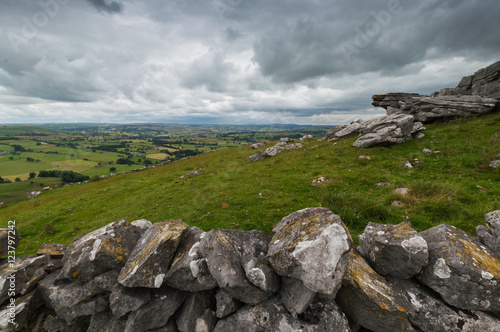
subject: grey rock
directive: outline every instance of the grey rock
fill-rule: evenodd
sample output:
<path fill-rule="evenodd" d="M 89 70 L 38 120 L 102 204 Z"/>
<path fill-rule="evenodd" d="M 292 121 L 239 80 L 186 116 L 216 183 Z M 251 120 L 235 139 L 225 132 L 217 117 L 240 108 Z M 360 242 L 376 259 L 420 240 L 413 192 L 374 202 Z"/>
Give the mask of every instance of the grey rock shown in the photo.
<path fill-rule="evenodd" d="M 344 278 L 342 287 L 339 291 L 335 300 L 343 312 L 352 320 L 366 328 L 375 332 L 398 331 L 415 331 L 410 322 L 403 306 L 405 299 L 400 297 L 399 289 L 393 286 L 383 277 L 376 273 L 362 257 L 351 250 L 349 254 L 350 258 Z"/>
<path fill-rule="evenodd" d="M 119 318 L 114 316 L 110 310 L 105 310 L 95 314 L 91 316 L 90 324 L 87 332 L 124 332 L 127 320 L 125 317 Z"/>
<path fill-rule="evenodd" d="M 272 229 L 275 234 L 270 243 L 267 257 L 270 263 L 277 273 L 283 276 L 293 277 L 302 281 L 306 287 L 313 291 L 328 294 L 334 294 L 340 286 L 346 266 L 347 253 L 352 246 L 352 241 L 346 227 L 339 217 L 326 208 L 309 208 L 292 213 L 285 217 Z"/>
<path fill-rule="evenodd" d="M 412 280 L 402 280 L 394 278 L 389 278 L 390 283 L 400 289 L 400 293 L 408 300 L 402 302 L 405 311 L 408 315 L 411 323 L 419 328 L 423 331 L 443 332 L 480 331 L 500 331 L 500 321 L 488 315 L 477 312 L 468 312 L 459 311 L 445 304 L 426 288 Z"/>
<path fill-rule="evenodd" d="M 214 299 L 214 292 L 209 290 L 210 291 L 195 292 L 189 293 L 186 298 L 183 304 L 180 308 L 175 315 L 175 320 L 179 331 L 184 332 L 188 332 L 195 331 L 196 327 L 196 320 L 204 313 L 206 309 L 209 309 L 215 306 Z"/>
<path fill-rule="evenodd" d="M 42 246 L 38 249 L 37 254 L 37 256 L 48 255 L 52 258 L 57 259 L 62 259 L 66 251 L 67 247 L 67 245 L 59 244 L 42 244 Z"/>
<path fill-rule="evenodd" d="M 432 152 L 433 151 L 427 148 L 424 148 L 422 152 L 425 154 L 431 154 Z"/>
<path fill-rule="evenodd" d="M 177 289 L 193 292 L 215 288 L 218 284 L 209 272 L 206 260 L 200 252 L 199 247 L 201 239 L 205 236 L 205 232 L 196 227 L 190 227 L 183 235 L 164 281 L 170 286 Z"/>
<path fill-rule="evenodd" d="M 423 267 L 427 265 L 429 260 L 429 256 L 427 242 L 407 223 L 401 223 L 397 225 L 378 224 L 370 222 L 366 227 L 363 233 L 359 237 L 360 244 L 359 251 L 367 260 L 376 272 L 384 276 L 391 276 L 403 279 L 407 279 L 412 277 L 421 271 Z"/>
<path fill-rule="evenodd" d="M 252 150 L 253 149 L 257 149 L 265 145 L 265 144 L 261 142 L 259 143 L 255 143 L 251 145 Z"/>
<path fill-rule="evenodd" d="M 329 130 L 326 134 L 324 139 L 328 140 L 328 141 L 332 140 L 336 140 L 335 134 L 340 131 L 347 127 L 347 125 L 343 125 L 341 126 L 337 126 Z"/>
<path fill-rule="evenodd" d="M 303 320 L 314 325 L 309 331 L 320 332 L 351 332 L 350 324 L 345 314 L 340 309 L 334 301 L 314 301 L 307 309 L 301 317 Z"/>
<path fill-rule="evenodd" d="M 149 302 L 130 314 L 126 324 L 125 332 L 139 332 L 162 327 L 166 325 L 169 319 L 181 305 L 186 296 L 186 293 L 166 286 L 164 286 L 158 289 L 152 290 L 152 298 Z"/>
<path fill-rule="evenodd" d="M 5 255 L 10 251 L 14 251 L 14 250 L 19 244 L 19 238 L 18 234 L 16 230 L 12 230 L 8 228 L 0 228 L 0 257 L 4 256 Z M 9 242 L 10 239 L 10 244 Z"/>
<path fill-rule="evenodd" d="M 110 308 L 112 312 L 113 316 L 119 318 L 124 316 L 128 313 L 136 310 L 151 300 L 151 292 L 149 288 L 127 288 L 118 284 L 114 287 L 110 297 Z"/>
<path fill-rule="evenodd" d="M 216 314 L 213 310 L 209 309 L 206 309 L 202 314 L 202 315 L 197 318 L 195 322 L 195 325 L 194 332 L 212 332 L 217 322 L 217 318 Z"/>
<path fill-rule="evenodd" d="M 408 98 L 420 96 L 419 94 L 415 93 L 389 93 L 385 94 L 381 94 L 373 95 L 372 98 L 373 100 L 372 105 L 378 107 L 384 107 L 387 111 L 389 106 L 395 109 L 400 109 L 402 102 Z"/>
<path fill-rule="evenodd" d="M 427 241 L 429 249 L 429 264 L 416 276 L 420 281 L 434 290 L 449 304 L 461 309 L 488 311 L 499 313 L 500 307 L 500 260 L 494 257 L 488 249 L 476 239 L 464 232 L 450 225 L 443 224 L 419 233 Z"/>
<path fill-rule="evenodd" d="M 218 321 L 213 332 L 225 332 L 229 331 L 248 332 L 273 331 L 312 331 L 313 324 L 306 323 L 296 320 L 287 312 L 284 306 L 275 299 L 271 299 L 255 306 L 247 305 L 234 314 Z"/>
<path fill-rule="evenodd" d="M 51 315 L 49 315 L 45 320 L 43 324 L 43 331 L 52 332 L 83 332 L 82 325 L 86 322 L 83 320 L 77 320 L 73 322 L 69 323 L 63 320 Z"/>
<path fill-rule="evenodd" d="M 500 210 L 496 210 L 488 213 L 485 216 L 486 225 L 481 225 L 476 228 L 476 232 L 479 237 L 483 243 L 487 246 L 496 257 L 496 258 L 500 259 Z"/>
<path fill-rule="evenodd" d="M 139 287 L 158 288 L 162 285 L 170 264 L 173 258 L 182 236 L 189 226 L 180 220 L 170 220 L 161 222 L 155 224 L 147 230 L 137 243 L 125 265 L 122 269 L 118 280 L 120 284 L 126 287 Z"/>
<path fill-rule="evenodd" d="M 283 147 L 279 145 L 274 145 L 276 146 L 270 147 L 260 152 L 249 157 L 248 157 L 250 160 L 255 162 L 256 161 L 261 160 L 265 158 L 274 156 L 282 151 L 283 151 Z"/>
<path fill-rule="evenodd" d="M 302 281 L 294 278 L 283 277 L 282 282 L 282 286 L 280 291 L 280 295 L 281 301 L 285 306 L 291 315 L 296 319 L 298 314 L 302 314 L 314 300 L 316 293 L 305 287 Z"/>
<path fill-rule="evenodd" d="M 399 144 L 407 141 L 412 138 L 413 124 L 414 119 L 413 116 L 405 114 L 393 114 L 379 117 L 364 123 L 360 133 L 363 135 L 355 141 L 353 145 L 355 147 L 361 147 L 365 148 L 380 145 Z"/>
<path fill-rule="evenodd" d="M 222 318 L 237 311 L 242 305 L 240 301 L 232 297 L 226 290 L 219 288 L 216 293 L 215 298 L 216 296 L 216 315 L 218 318 Z"/>
<path fill-rule="evenodd" d="M 335 132 L 332 139 L 336 140 L 345 137 L 354 136 L 360 134 L 361 130 L 365 127 L 365 122 L 361 120 L 357 120 L 352 122 L 347 126 Z"/>
<path fill-rule="evenodd" d="M 16 295 L 22 295 L 26 294 L 34 288 L 40 280 L 44 278 L 46 274 L 44 268 L 49 264 L 51 260 L 49 256 L 40 256 L 38 257 L 29 256 L 25 257 L 16 257 L 15 262 L 11 265 L 7 259 L 0 266 L 0 305 L 10 298 L 9 293 L 13 290 Z"/>
<path fill-rule="evenodd" d="M 100 289 L 104 291 L 112 292 L 112 291 L 117 284 L 117 280 L 120 272 L 117 270 L 111 270 L 95 277 L 92 282 Z"/>
<path fill-rule="evenodd" d="M 67 248 L 67 253 L 63 258 L 64 266 L 62 272 L 66 278 L 80 284 L 84 284 L 90 281 L 96 276 L 110 270 L 123 267 L 131 252 L 141 236 L 151 225 L 150 221 L 141 220 L 130 222 L 122 219 L 116 222 L 109 224 L 90 233 L 75 239 Z"/>
<path fill-rule="evenodd" d="M 23 329 L 36 310 L 44 304 L 39 289 L 35 289 L 28 293 L 15 299 L 15 302 L 8 301 L 4 305 L 0 307 L 0 330 L 6 332 L 15 331 L 19 331 Z M 13 320 L 14 324 L 11 323 Z"/>
<path fill-rule="evenodd" d="M 228 230 L 214 229 L 207 233 L 200 244 L 200 249 L 207 262 L 210 273 L 215 279 L 220 287 L 228 291 L 232 297 L 249 304 L 255 304 L 263 301 L 271 296 L 271 294 L 279 289 L 279 279 L 265 259 L 265 255 L 267 251 L 267 246 L 270 240 L 270 236 L 266 232 L 254 231 L 247 232 L 239 230 Z"/>
<path fill-rule="evenodd" d="M 491 167 L 497 169 L 495 168 L 500 168 L 500 160 L 494 160 L 490 162 L 489 165 Z"/>
<path fill-rule="evenodd" d="M 415 136 L 417 133 L 418 135 L 420 131 L 426 130 L 426 127 L 424 127 L 422 122 L 418 122 L 418 121 L 413 123 L 413 128 L 411 132 L 411 134 Z"/>
<path fill-rule="evenodd" d="M 172 316 L 168 321 L 166 325 L 162 327 L 148 330 L 147 332 L 178 332 L 178 329 L 176 325 L 175 320 Z"/>

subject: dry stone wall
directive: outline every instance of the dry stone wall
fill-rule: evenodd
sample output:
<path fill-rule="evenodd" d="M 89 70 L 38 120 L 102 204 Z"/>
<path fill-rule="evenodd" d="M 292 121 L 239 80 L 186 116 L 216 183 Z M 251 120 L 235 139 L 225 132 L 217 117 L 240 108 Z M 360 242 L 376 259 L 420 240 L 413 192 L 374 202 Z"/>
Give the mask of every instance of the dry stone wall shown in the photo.
<path fill-rule="evenodd" d="M 12 267 L 5 258 L 0 262 L 0 331 L 19 331 L 26 327 L 32 331 L 218 331 L 447 331 L 500 331 L 500 261 L 498 244 L 500 240 L 500 210 L 486 214 L 486 223 L 478 227 L 478 237 L 474 237 L 454 227 L 442 224 L 418 234 L 409 224 L 389 225 L 369 223 L 360 238 L 360 247 L 355 247 L 347 228 L 339 217 L 328 209 L 316 207 L 297 211 L 283 218 L 273 229 L 274 236 L 258 231 L 214 229 L 208 232 L 189 226 L 180 220 L 170 220 L 154 224 L 146 220 L 127 221 L 119 220 L 78 238 L 69 245 L 42 245 L 38 256 L 18 258 Z"/>

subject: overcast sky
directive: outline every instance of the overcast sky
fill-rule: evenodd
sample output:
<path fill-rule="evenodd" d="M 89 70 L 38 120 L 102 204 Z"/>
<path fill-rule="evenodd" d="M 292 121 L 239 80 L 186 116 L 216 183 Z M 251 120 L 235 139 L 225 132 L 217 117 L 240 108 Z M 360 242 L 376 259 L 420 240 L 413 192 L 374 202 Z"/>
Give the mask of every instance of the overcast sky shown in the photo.
<path fill-rule="evenodd" d="M 462 77 L 500 59 L 500 0 L 437 0 L 433 1 L 399 0 L 148 0 L 0 0 L 0 123 L 83 122 L 106 123 L 161 122 L 248 124 L 253 123 L 344 124 L 357 118 L 368 119 L 384 114 L 384 110 L 371 107 L 372 94 L 399 91 L 427 94 L 445 87 L 455 87 Z"/>

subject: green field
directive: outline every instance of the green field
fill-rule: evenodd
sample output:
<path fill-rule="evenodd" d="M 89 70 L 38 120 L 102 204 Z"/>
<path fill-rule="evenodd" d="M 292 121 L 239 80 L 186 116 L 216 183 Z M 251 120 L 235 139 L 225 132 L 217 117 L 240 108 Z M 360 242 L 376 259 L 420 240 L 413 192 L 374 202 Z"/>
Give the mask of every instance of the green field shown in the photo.
<path fill-rule="evenodd" d="M 427 125 L 426 137 L 395 146 L 361 149 L 352 147 L 355 138 L 344 139 L 337 142 L 318 142 L 316 138 L 305 142 L 304 149 L 283 152 L 274 157 L 253 163 L 247 157 L 257 152 L 248 146 L 219 150 L 183 161 L 134 173 L 115 176 L 81 185 L 70 186 L 44 192 L 34 201 L 16 203 L 0 209 L 0 218 L 4 228 L 8 220 L 15 220 L 21 239 L 18 255 L 33 254 L 42 243 L 70 243 L 75 237 L 122 218 L 130 220 L 145 218 L 155 222 L 171 219 L 181 219 L 189 224 L 206 230 L 218 228 L 271 231 L 274 225 L 291 212 L 308 207 L 319 206 L 327 207 L 340 216 L 356 239 L 368 222 L 395 223 L 406 221 L 420 231 L 441 223 L 448 223 L 471 233 L 483 222 L 484 214 L 500 207 L 500 169 L 491 169 L 488 164 L 500 150 L 500 135 L 496 132 L 500 125 L 500 114 L 492 114 L 485 117 L 454 121 L 447 124 Z M 406 161 L 419 158 L 420 166 L 412 168 L 403 167 Z M 202 168 L 202 175 L 180 179 L 181 175 Z M 393 192 L 398 187 L 410 188 L 409 195 L 403 196 Z M 312 181 L 321 176 L 327 177 L 328 182 L 313 186 Z M 44 228 L 47 223 L 57 230 L 53 233 L 45 233 Z M 428 155 L 422 152 L 423 148 L 441 151 Z M 390 204 L 397 199 L 403 204 L 400 208 Z M 359 155 L 368 155 L 372 160 L 359 160 Z M 377 186 L 378 182 L 389 182 L 385 187 Z"/>

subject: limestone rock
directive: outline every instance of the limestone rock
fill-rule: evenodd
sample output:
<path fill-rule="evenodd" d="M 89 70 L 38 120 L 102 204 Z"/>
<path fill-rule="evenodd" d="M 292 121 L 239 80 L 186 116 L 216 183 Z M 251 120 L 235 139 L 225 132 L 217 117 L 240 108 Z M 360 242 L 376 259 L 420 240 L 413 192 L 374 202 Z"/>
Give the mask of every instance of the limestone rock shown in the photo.
<path fill-rule="evenodd" d="M 308 208 L 293 213 L 283 218 L 272 230 L 275 234 L 269 245 L 268 260 L 277 273 L 283 276 L 293 277 L 302 281 L 306 287 L 313 291 L 328 294 L 334 294 L 340 286 L 345 269 L 348 257 L 347 253 L 352 246 L 352 241 L 346 227 L 339 217 L 326 208 Z"/>
<path fill-rule="evenodd" d="M 500 320 L 479 312 L 458 312 L 444 303 L 426 288 L 411 280 L 402 280 L 394 278 L 389 278 L 391 284 L 400 289 L 400 293 L 408 300 L 402 304 L 412 324 L 424 331 L 442 332 L 483 331 L 500 331 Z"/>
<path fill-rule="evenodd" d="M 127 288 L 118 284 L 114 287 L 110 297 L 110 308 L 112 312 L 113 316 L 119 318 L 124 316 L 128 313 L 136 310 L 151 300 L 151 294 L 149 288 Z"/>
<path fill-rule="evenodd" d="M 130 314 L 128 318 L 124 332 L 134 332 L 145 331 L 161 327 L 167 324 L 169 319 L 181 305 L 186 296 L 186 293 L 166 286 L 164 286 L 158 289 L 152 290 L 152 298 L 149 302 Z"/>
<path fill-rule="evenodd" d="M 4 303 L 7 299 L 11 298 L 10 294 L 14 288 L 15 295 L 22 295 L 26 294 L 34 288 L 40 280 L 44 278 L 46 274 L 44 269 L 51 260 L 50 260 L 49 256 L 41 256 L 37 257 L 29 256 L 27 257 L 16 257 L 15 261 L 12 266 L 6 259 L 0 266 L 0 304 Z"/>
<path fill-rule="evenodd" d="M 217 322 L 217 318 L 216 314 L 213 310 L 209 309 L 206 309 L 202 314 L 202 315 L 197 318 L 195 322 L 194 332 L 212 332 Z"/>
<path fill-rule="evenodd" d="M 162 222 L 156 223 L 145 232 L 138 242 L 125 265 L 122 269 L 118 280 L 120 284 L 126 287 L 139 287 L 158 288 L 162 285 L 172 259 L 180 242 L 182 236 L 189 226 L 180 220 L 169 220 Z"/>
<path fill-rule="evenodd" d="M 359 250 L 378 274 L 385 276 L 391 276 L 403 279 L 408 279 L 420 272 L 422 268 L 428 264 L 429 256 L 427 242 L 407 223 L 401 223 L 397 225 L 386 225 L 373 223 L 369 222 L 363 233 L 359 237 L 360 245 Z"/>
<path fill-rule="evenodd" d="M 247 305 L 234 314 L 218 321 L 213 332 L 242 331 L 248 332 L 253 331 L 312 331 L 313 325 L 308 323 L 295 320 L 286 310 L 284 306 L 275 299 L 271 299 L 255 306 Z"/>
<path fill-rule="evenodd" d="M 95 314 L 91 316 L 90 324 L 87 332 L 123 332 L 125 329 L 127 318 L 122 318 L 114 317 L 110 310 L 106 310 Z"/>
<path fill-rule="evenodd" d="M 188 294 L 183 304 L 180 308 L 175 315 L 175 320 L 179 331 L 184 332 L 188 332 L 195 331 L 196 327 L 196 322 L 197 318 L 201 316 L 207 309 L 214 307 L 213 299 L 214 291 L 204 291 L 202 292 L 192 292 Z"/>
<path fill-rule="evenodd" d="M 486 214 L 485 217 L 486 225 L 481 225 L 476 228 L 476 232 L 481 240 L 492 252 L 496 257 L 496 258 L 500 259 L 500 210 L 496 210 Z"/>
<path fill-rule="evenodd" d="M 201 253 L 199 249 L 200 242 L 206 233 L 196 227 L 190 227 L 184 234 L 178 247 L 169 270 L 165 278 L 165 282 L 170 286 L 178 289 L 192 292 L 211 289 L 217 286 L 217 283 L 209 272 L 206 260 Z"/>
<path fill-rule="evenodd" d="M 249 157 L 250 160 L 253 161 L 257 161 L 265 158 L 274 156 L 282 151 L 283 151 L 283 147 L 279 145 L 278 145 L 280 142 L 276 145 L 268 148 L 260 152 Z"/>
<path fill-rule="evenodd" d="M 278 277 L 268 265 L 265 256 L 270 237 L 266 232 L 254 231 L 247 232 L 239 230 L 229 230 L 213 229 L 203 238 L 200 244 L 200 249 L 203 255 L 207 260 L 208 268 L 211 274 L 215 279 L 220 287 L 228 291 L 232 297 L 249 304 L 255 304 L 263 301 L 271 296 L 271 294 L 279 289 L 279 281 Z"/>
<path fill-rule="evenodd" d="M 414 119 L 413 116 L 404 114 L 393 114 L 379 117 L 364 123 L 363 127 L 359 132 L 363 135 L 354 142 L 353 146 L 358 147 L 362 147 L 364 148 L 378 145 L 399 144 L 407 141 L 412 138 L 413 124 Z"/>
<path fill-rule="evenodd" d="M 86 284 L 81 285 L 67 281 L 57 282 L 58 272 L 49 275 L 39 283 L 39 288 L 45 303 L 48 307 L 54 309 L 60 319 L 62 319 L 69 323 L 80 317 L 89 316 L 107 309 L 109 302 L 104 290 L 99 288 L 93 280 Z"/>
<path fill-rule="evenodd" d="M 52 258 L 58 259 L 62 259 L 66 251 L 67 245 L 59 244 L 42 244 L 42 246 L 38 249 L 37 254 L 37 256 L 45 255 L 49 255 Z"/>
<path fill-rule="evenodd" d="M 15 331 L 19 331 L 23 329 L 36 310 L 44 304 L 39 289 L 35 289 L 30 292 L 22 296 L 15 299 L 15 302 L 8 301 L 4 305 L 0 307 L 0 330 L 6 332 Z M 9 323 L 9 320 L 14 321 L 15 324 Z M 16 315 L 14 319 L 10 314 Z"/>
<path fill-rule="evenodd" d="M 252 150 L 253 149 L 257 149 L 265 145 L 265 144 L 261 142 L 259 143 L 255 143 L 251 145 Z"/>
<path fill-rule="evenodd" d="M 219 288 L 216 293 L 215 298 L 216 296 L 216 315 L 218 318 L 222 318 L 237 311 L 242 305 L 240 301 L 232 297 L 226 290 Z"/>
<path fill-rule="evenodd" d="M 391 285 L 387 280 L 375 272 L 362 257 L 351 250 L 349 254 L 350 258 L 344 278 L 343 284 L 335 300 L 344 313 L 352 320 L 370 330 L 375 332 L 398 331 L 415 331 L 409 322 L 407 314 L 403 308 L 404 298 L 400 297 L 399 290 Z"/>
<path fill-rule="evenodd" d="M 178 330 L 175 321 L 173 317 L 172 317 L 168 320 L 167 324 L 162 327 L 148 330 L 147 332 L 178 332 Z"/>
<path fill-rule="evenodd" d="M 395 109 L 400 109 L 402 102 L 408 98 L 420 96 L 419 94 L 415 93 L 388 93 L 386 94 L 381 94 L 373 95 L 372 98 L 373 102 L 372 103 L 373 106 L 385 108 L 387 111 L 389 106 Z"/>
<path fill-rule="evenodd" d="M 19 244 L 19 238 L 18 234 L 16 230 L 12 230 L 8 228 L 0 228 L 0 257 L 6 255 L 9 251 L 13 251 Z M 9 242 L 10 239 L 10 244 Z"/>
<path fill-rule="evenodd" d="M 443 224 L 419 233 L 427 241 L 429 250 L 429 264 L 417 276 L 420 281 L 434 290 L 449 304 L 461 309 L 500 312 L 500 264 L 500 260 L 494 257 L 488 249 L 478 241 L 466 233 L 452 226 Z"/>
<path fill-rule="evenodd" d="M 295 278 L 291 278 L 283 277 L 281 290 L 280 291 L 281 302 L 282 302 L 293 317 L 296 318 L 298 314 L 302 314 L 314 300 L 316 293 L 304 286 L 303 282 Z"/>
<path fill-rule="evenodd" d="M 340 309 L 334 301 L 315 301 L 307 309 L 301 317 L 304 321 L 314 325 L 309 331 L 322 332 L 327 332 L 331 331 L 338 332 L 350 332 L 351 330 L 349 322 L 345 314 Z"/>
<path fill-rule="evenodd" d="M 62 272 L 66 278 L 80 284 L 84 284 L 90 281 L 96 276 L 110 270 L 123 267 L 131 252 L 141 236 L 151 225 L 150 221 L 141 220 L 130 222 L 123 219 L 116 222 L 109 224 L 90 233 L 75 239 L 67 248 L 67 253 L 63 258 L 64 266 Z"/>

